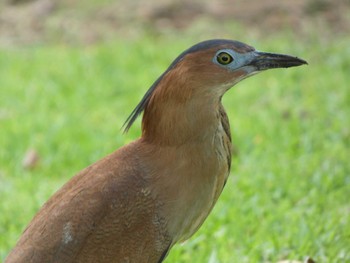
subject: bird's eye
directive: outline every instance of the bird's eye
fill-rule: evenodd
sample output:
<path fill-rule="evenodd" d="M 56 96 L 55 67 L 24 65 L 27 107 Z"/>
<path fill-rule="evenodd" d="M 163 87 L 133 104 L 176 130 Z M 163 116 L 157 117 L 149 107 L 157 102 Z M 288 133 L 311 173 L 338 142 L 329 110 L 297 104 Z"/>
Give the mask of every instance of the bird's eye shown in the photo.
<path fill-rule="evenodd" d="M 232 56 L 226 52 L 221 52 L 217 55 L 217 59 L 218 63 L 223 64 L 221 65 L 226 65 L 232 62 L 233 60 Z"/>

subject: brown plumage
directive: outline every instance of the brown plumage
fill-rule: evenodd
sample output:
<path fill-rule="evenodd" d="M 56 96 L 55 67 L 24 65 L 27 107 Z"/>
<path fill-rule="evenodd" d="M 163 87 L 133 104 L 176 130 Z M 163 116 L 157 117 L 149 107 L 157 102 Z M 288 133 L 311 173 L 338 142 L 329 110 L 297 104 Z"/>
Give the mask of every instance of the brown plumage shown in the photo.
<path fill-rule="evenodd" d="M 231 159 L 231 135 L 227 116 L 221 102 L 221 98 L 228 89 L 239 81 L 259 71 L 271 68 L 298 66 L 307 62 L 291 56 L 259 52 L 247 45 L 236 41 L 224 40 L 210 40 L 199 43 L 181 54 L 147 92 L 126 123 L 127 131 L 140 113 L 144 111 L 142 122 L 142 134 L 141 138 L 125 146 L 83 170 L 75 176 L 50 198 L 33 219 L 6 260 L 7 263 L 52 262 L 162 262 L 170 249 L 175 243 L 188 239 L 201 225 L 215 204 L 224 186 L 229 174 Z"/>

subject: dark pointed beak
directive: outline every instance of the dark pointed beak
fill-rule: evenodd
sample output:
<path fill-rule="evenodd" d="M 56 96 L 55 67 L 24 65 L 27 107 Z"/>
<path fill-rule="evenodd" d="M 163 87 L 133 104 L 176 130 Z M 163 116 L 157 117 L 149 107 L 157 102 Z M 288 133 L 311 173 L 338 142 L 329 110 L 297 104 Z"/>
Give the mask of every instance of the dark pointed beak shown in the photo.
<path fill-rule="evenodd" d="M 289 55 L 270 53 L 255 51 L 254 52 L 255 56 L 249 65 L 255 67 L 257 71 L 261 71 L 274 68 L 285 68 L 299 66 L 304 64 L 308 64 L 306 61 Z"/>

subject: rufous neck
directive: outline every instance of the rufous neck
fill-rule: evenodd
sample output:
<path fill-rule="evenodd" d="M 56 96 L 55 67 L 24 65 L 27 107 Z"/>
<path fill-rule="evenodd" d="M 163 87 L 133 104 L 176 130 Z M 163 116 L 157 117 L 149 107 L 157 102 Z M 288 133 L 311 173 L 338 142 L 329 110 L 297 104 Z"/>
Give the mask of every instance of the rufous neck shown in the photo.
<path fill-rule="evenodd" d="M 142 137 L 143 139 L 152 143 L 164 145 L 179 145 L 200 140 L 205 140 L 206 137 L 210 137 L 210 134 L 215 132 L 219 120 L 219 109 L 220 101 L 215 102 L 211 100 L 203 98 L 199 99 L 189 99 L 184 101 L 180 101 L 175 99 L 167 100 L 158 100 L 154 99 L 146 108 L 143 116 L 142 125 Z"/>

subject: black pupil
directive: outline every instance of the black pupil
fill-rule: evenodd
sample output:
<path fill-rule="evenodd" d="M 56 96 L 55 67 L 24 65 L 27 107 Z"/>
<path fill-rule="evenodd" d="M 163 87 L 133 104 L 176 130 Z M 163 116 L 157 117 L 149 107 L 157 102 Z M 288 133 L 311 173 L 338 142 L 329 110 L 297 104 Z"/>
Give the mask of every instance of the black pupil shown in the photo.
<path fill-rule="evenodd" d="M 227 62 L 229 59 L 227 55 L 222 55 L 221 59 L 222 59 L 223 62 Z"/>

